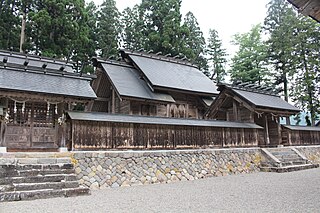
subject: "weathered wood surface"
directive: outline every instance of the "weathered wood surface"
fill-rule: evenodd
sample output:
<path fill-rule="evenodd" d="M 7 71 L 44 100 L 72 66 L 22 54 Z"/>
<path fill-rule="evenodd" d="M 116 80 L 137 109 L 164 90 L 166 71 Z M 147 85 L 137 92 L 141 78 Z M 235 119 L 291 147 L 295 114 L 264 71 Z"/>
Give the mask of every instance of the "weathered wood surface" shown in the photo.
<path fill-rule="evenodd" d="M 320 131 L 311 131 L 295 130 L 291 130 L 286 128 L 282 128 L 282 144 L 285 145 L 297 145 L 295 146 L 304 145 L 311 145 L 320 144 Z"/>
<path fill-rule="evenodd" d="M 208 127 L 164 125 L 123 123 L 102 122 L 92 121 L 81 121 L 73 120 L 71 126 L 71 131 L 67 140 L 70 148 L 72 147 L 74 150 L 99 149 L 171 149 L 194 148 L 221 147 L 247 147 L 258 146 L 259 138 L 257 129 L 227 128 Z"/>

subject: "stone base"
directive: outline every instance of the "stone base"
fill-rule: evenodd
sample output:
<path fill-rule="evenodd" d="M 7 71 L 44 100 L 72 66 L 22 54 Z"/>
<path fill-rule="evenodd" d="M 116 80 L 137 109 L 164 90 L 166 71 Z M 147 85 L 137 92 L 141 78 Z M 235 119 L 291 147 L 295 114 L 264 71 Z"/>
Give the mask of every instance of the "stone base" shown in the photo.
<path fill-rule="evenodd" d="M 68 152 L 68 151 L 67 147 L 60 147 L 59 150 L 59 152 Z"/>
<path fill-rule="evenodd" d="M 0 153 L 6 153 L 7 151 L 7 147 L 0 147 Z"/>

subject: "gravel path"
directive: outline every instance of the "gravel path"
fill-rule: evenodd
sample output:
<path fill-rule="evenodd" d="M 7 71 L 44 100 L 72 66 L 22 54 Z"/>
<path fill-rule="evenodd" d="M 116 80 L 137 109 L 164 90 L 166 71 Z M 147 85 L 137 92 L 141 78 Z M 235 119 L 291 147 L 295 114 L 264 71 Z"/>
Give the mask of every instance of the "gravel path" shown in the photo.
<path fill-rule="evenodd" d="M 95 191 L 89 196 L 66 198 L 59 198 L 29 201 L 24 201 L 5 203 L 0 203 L 0 213 L 7 213 L 14 212 L 25 213 L 30 212 L 34 213 L 53 212 L 122 212 L 320 212 L 320 169 L 312 169 L 303 171 L 288 173 L 260 173 L 211 178 L 200 180 L 179 182 L 168 184 L 164 184 L 137 186 L 125 188 L 115 188 Z"/>

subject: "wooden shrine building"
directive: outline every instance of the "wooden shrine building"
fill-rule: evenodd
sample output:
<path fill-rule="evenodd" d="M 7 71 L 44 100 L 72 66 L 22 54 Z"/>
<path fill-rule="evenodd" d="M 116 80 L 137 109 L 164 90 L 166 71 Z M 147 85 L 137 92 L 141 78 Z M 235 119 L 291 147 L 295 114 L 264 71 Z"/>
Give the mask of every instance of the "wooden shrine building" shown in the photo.
<path fill-rule="evenodd" d="M 240 83 L 232 85 L 224 84 L 220 84 L 218 89 L 220 93 L 206 114 L 206 118 L 221 120 L 254 123 L 264 128 L 263 135 L 260 135 L 263 144 L 258 144 L 261 146 L 274 146 L 282 144 L 282 131 L 280 123 L 280 117 L 288 117 L 301 111 L 282 99 L 274 92 L 272 88 L 244 83 Z"/>
<path fill-rule="evenodd" d="M 84 104 L 96 98 L 96 96 L 90 85 L 91 77 L 86 75 L 81 75 L 74 70 L 73 64 L 63 61 L 47 58 L 4 51 L 0 51 L 0 120 L 1 124 L 0 137 L 0 147 L 12 151 L 24 151 L 40 150 L 44 151 L 53 150 L 65 146 L 64 135 L 65 131 L 64 118 L 63 114 L 65 110 L 71 110 L 78 103 Z"/>
<path fill-rule="evenodd" d="M 96 72 L 97 78 L 93 82 L 93 88 L 98 97 L 89 107 L 90 111 L 104 112 L 120 114 L 139 115 L 166 117 L 202 119 L 205 111 L 207 110 L 213 101 L 214 97 L 218 95 L 215 84 L 208 78 L 194 65 L 182 60 L 171 57 L 162 56 L 158 54 L 121 50 L 122 61 L 103 60 L 98 58 L 93 59 L 94 65 L 97 67 Z"/>
<path fill-rule="evenodd" d="M 263 128 L 253 123 L 204 120 L 204 113 L 208 110 L 214 99 L 218 94 L 215 84 L 195 66 L 184 60 L 150 53 L 121 50 L 122 59 L 119 61 L 94 58 L 93 62 L 96 67 L 97 78 L 93 81 L 93 88 L 98 97 L 93 103 L 89 104 L 88 109 L 92 112 L 68 112 L 68 120 L 72 127 L 68 140 L 69 147 L 74 150 L 117 149 L 173 149 L 217 147 L 250 147 L 259 145 L 259 135 Z"/>

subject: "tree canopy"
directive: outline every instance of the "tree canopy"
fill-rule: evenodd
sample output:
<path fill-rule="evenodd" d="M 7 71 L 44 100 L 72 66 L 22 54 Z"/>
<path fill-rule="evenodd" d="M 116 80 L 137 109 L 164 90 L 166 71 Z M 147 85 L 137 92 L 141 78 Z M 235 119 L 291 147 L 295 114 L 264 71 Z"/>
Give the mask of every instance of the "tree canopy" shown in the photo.
<path fill-rule="evenodd" d="M 183 58 L 195 64 L 207 75 L 216 82 L 227 81 L 242 81 L 251 83 L 272 85 L 281 90 L 285 100 L 292 101 L 300 108 L 310 112 L 310 120 L 313 125 L 320 112 L 320 44 L 319 23 L 309 18 L 298 14 L 286 0 L 271 0 L 267 6 L 267 12 L 264 23 L 258 23 L 247 32 L 236 34 L 232 42 L 239 49 L 233 53 L 227 53 L 218 31 L 212 26 L 206 39 L 195 15 L 191 12 L 181 14 L 181 0 L 145 0 L 131 8 L 127 8 L 122 11 L 117 9 L 115 0 L 104 0 L 101 6 L 96 6 L 93 2 L 87 3 L 83 0 L 5 0 L 0 2 L 0 48 L 47 56 L 55 57 L 72 61 L 84 72 L 93 71 L 89 64 L 92 56 L 98 55 L 104 58 L 117 57 L 119 48 L 148 51 Z M 229 64 L 230 54 L 232 58 Z"/>

